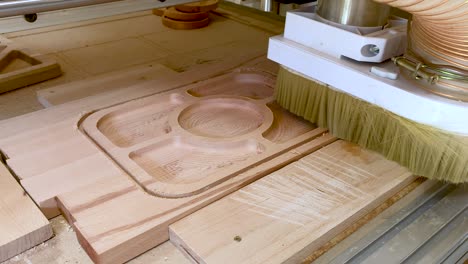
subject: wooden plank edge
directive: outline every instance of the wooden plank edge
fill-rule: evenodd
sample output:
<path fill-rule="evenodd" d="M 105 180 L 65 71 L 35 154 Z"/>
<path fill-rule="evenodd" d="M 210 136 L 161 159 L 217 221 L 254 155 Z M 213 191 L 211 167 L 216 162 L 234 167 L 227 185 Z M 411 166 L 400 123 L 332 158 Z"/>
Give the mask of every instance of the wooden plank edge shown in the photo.
<path fill-rule="evenodd" d="M 15 239 L 6 244 L 0 245 L 0 262 L 5 261 L 17 255 L 30 249 L 31 248 L 44 242 L 51 238 L 54 234 L 50 223 L 48 223 L 35 230 L 22 236 Z M 37 215 L 40 216 L 40 210 L 35 203 L 21 185 L 18 181 L 17 177 L 12 173 L 10 168 L 4 163 L 5 159 L 4 153 L 0 152 L 0 166 L 3 167 L 1 172 L 9 175 L 3 175 L 6 177 L 10 176 L 12 178 L 11 180 L 17 182 L 18 188 L 24 192 L 24 196 L 30 201 L 31 205 L 37 207 Z M 43 215 L 44 219 L 45 224 L 46 219 Z"/>
<path fill-rule="evenodd" d="M 427 180 L 426 178 L 413 176 L 408 178 L 414 181 L 410 181 L 407 185 L 403 184 L 409 182 L 407 181 L 403 182 L 400 186 L 403 186 L 399 190 L 387 199 L 382 203 L 376 207 L 347 227 L 345 228 L 333 238 L 329 241 L 314 251 L 306 257 L 302 259 L 301 263 L 311 263 L 330 250 L 339 243 L 351 235 L 387 209 L 408 195 L 412 195 L 412 191 L 422 184 Z"/>
<path fill-rule="evenodd" d="M 16 256 L 17 255 L 22 253 L 46 241 L 51 238 L 54 234 L 50 224 L 42 227 L 22 237 L 20 237 L 15 240 L 0 246 L 5 248 L 16 249 L 13 251 L 3 252 L 2 253 L 0 249 L 0 263 Z M 25 238 L 27 235 L 27 239 Z M 24 243 L 26 240 L 26 244 Z"/>

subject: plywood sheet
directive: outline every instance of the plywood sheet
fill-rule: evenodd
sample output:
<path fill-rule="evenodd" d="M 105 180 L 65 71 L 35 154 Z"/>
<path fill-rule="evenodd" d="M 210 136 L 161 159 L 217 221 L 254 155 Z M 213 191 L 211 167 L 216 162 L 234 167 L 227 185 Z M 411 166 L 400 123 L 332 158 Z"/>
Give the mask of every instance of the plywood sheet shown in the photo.
<path fill-rule="evenodd" d="M 170 226 L 171 241 L 198 263 L 281 263 L 286 262 L 297 263 L 342 231 L 348 226 L 415 179 L 408 170 L 386 159 L 380 155 L 344 141 L 338 141 L 253 183 Z"/>
<path fill-rule="evenodd" d="M 41 212 L 2 163 L 0 163 L 0 262 L 12 257 L 48 239 L 53 235 L 52 230 L 47 220 Z"/>

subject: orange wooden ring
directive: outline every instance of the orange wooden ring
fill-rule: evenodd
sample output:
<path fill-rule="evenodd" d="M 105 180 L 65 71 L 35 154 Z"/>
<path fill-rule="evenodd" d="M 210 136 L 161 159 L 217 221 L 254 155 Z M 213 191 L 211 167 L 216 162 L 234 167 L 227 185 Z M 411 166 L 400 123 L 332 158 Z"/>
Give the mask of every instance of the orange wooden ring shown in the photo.
<path fill-rule="evenodd" d="M 199 21 L 208 18 L 209 14 L 210 13 L 205 12 L 193 13 L 182 12 L 173 7 L 169 7 L 171 8 L 167 8 L 164 12 L 164 16 L 171 19 L 175 20 L 186 21 Z"/>
<path fill-rule="evenodd" d="M 166 11 L 166 8 L 160 8 L 156 9 L 152 9 L 152 13 L 157 16 L 163 16 L 165 11 Z"/>

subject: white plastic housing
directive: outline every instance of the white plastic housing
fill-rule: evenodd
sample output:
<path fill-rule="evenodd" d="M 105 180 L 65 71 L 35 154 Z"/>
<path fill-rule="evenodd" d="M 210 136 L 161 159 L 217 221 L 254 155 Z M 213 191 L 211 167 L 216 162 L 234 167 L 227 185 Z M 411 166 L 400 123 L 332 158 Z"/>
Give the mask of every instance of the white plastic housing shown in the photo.
<path fill-rule="evenodd" d="M 304 75 L 330 85 L 336 89 L 347 93 L 366 101 L 384 108 L 396 114 L 420 123 L 425 124 L 462 135 L 468 135 L 468 103 L 460 102 L 435 95 L 415 86 L 415 83 L 400 76 L 395 80 L 379 77 L 370 72 L 371 66 L 377 66 L 392 72 L 398 72 L 398 68 L 389 61 L 380 64 L 370 63 L 362 63 L 324 53 L 314 47 L 306 46 L 282 36 L 270 37 L 268 53 L 268 58 Z M 310 23 L 303 24 L 303 19 L 288 20 L 290 27 L 293 20 L 296 27 L 304 32 L 310 32 Z M 336 42 L 346 47 L 349 40 L 336 38 Z M 297 18 L 297 16 L 290 16 L 286 19 Z"/>
<path fill-rule="evenodd" d="M 314 8 L 309 8 L 311 12 L 293 11 L 287 13 L 284 35 L 285 38 L 315 49 L 336 57 L 344 56 L 358 61 L 373 62 L 381 62 L 395 56 L 402 55 L 406 47 L 406 25 L 401 25 L 380 30 L 367 34 L 360 28 L 347 27 L 347 29 L 337 27 L 331 22 L 327 23 L 321 18 L 313 12 Z M 377 54 L 371 51 L 371 48 L 378 50 Z"/>

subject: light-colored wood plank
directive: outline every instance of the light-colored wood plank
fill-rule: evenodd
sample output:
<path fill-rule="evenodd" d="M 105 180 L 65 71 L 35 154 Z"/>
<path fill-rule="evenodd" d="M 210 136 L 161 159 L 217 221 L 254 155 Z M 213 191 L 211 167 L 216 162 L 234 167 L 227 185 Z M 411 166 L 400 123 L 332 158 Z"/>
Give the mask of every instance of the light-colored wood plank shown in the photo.
<path fill-rule="evenodd" d="M 151 80 L 155 80 L 165 76 L 174 75 L 176 72 L 162 65 L 151 63 L 137 66 L 99 75 L 94 77 L 48 88 L 37 91 L 37 95 L 38 99 L 44 107 L 48 107 L 94 95 L 105 92 L 124 88 Z"/>
<path fill-rule="evenodd" d="M 120 69 L 130 66 L 145 63 L 168 55 L 171 53 L 162 48 L 156 49 L 152 43 L 141 38 L 129 38 L 121 40 L 91 46 L 64 51 L 61 53 L 67 61 L 76 66 L 91 74 L 98 74 Z"/>
<path fill-rule="evenodd" d="M 100 263 L 118 263 L 123 262 L 167 240 L 169 236 L 168 225 L 185 216 L 273 171 L 286 165 L 336 140 L 337 139 L 325 134 L 286 153 L 285 153 L 213 187 L 205 192 L 193 196 L 175 199 L 167 199 L 149 195 L 143 191 L 128 176 L 118 175 L 58 196 L 57 200 L 62 211 L 75 228 L 80 243 L 94 261 Z"/>
<path fill-rule="evenodd" d="M 26 47 L 33 47 L 38 52 L 45 54 L 53 53 L 106 43 L 121 40 L 127 38 L 137 37 L 158 32 L 162 32 L 168 30 L 160 23 L 160 19 L 155 17 L 148 12 L 142 12 L 126 15 L 116 16 L 106 23 L 106 18 L 95 19 L 90 22 L 86 21 L 41 29 L 37 29 L 10 33 L 6 35 L 16 42 Z"/>
<path fill-rule="evenodd" d="M 44 216 L 10 173 L 3 163 L 0 163 L 0 262 L 12 257 L 48 239 L 53 235 L 52 230 L 47 220 Z"/>
<path fill-rule="evenodd" d="M 357 146 L 343 141 L 338 141 L 312 154 L 273 173 L 170 226 L 171 241 L 199 263 L 297 263 L 342 231 L 348 226 L 397 192 L 415 179 L 408 170 L 374 152 L 364 150 Z"/>

